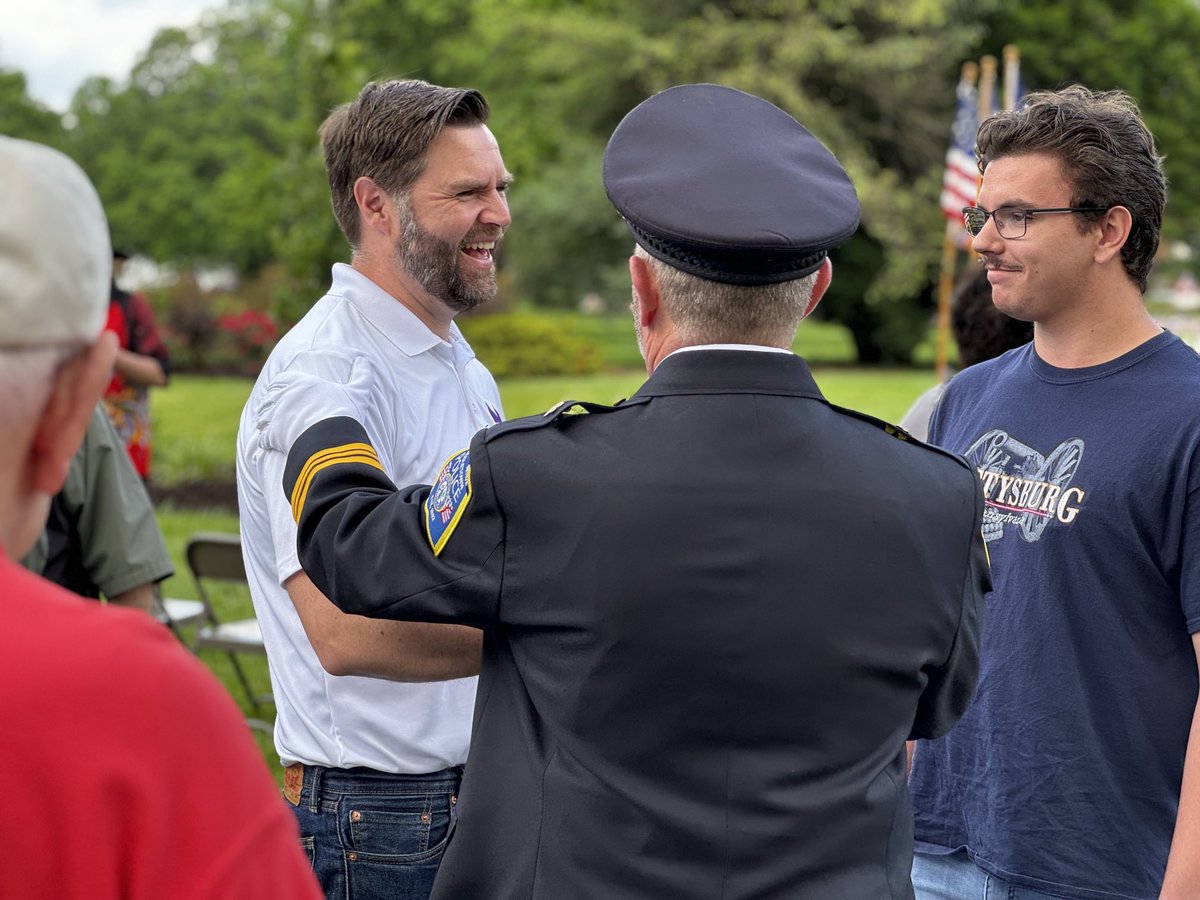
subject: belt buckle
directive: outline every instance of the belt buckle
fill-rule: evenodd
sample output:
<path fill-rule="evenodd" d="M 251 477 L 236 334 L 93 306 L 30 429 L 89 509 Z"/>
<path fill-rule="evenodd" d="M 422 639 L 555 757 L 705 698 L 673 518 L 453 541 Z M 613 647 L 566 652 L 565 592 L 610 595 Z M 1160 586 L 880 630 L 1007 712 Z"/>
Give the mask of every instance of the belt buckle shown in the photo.
<path fill-rule="evenodd" d="M 299 806 L 303 786 L 304 766 L 300 763 L 294 763 L 287 766 L 284 771 L 284 779 L 283 796 L 294 806 Z"/>

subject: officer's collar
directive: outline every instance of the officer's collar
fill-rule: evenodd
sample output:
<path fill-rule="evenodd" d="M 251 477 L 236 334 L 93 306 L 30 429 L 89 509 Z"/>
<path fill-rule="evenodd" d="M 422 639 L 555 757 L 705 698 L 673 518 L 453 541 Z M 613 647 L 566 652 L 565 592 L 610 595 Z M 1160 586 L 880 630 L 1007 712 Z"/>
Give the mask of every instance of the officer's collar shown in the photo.
<path fill-rule="evenodd" d="M 647 381 L 636 393 L 634 397 L 657 396 L 672 394 L 743 393 L 778 394 L 824 400 L 805 360 L 793 354 L 748 352 L 728 349 L 703 349 L 693 352 L 672 354 L 661 362 Z"/>

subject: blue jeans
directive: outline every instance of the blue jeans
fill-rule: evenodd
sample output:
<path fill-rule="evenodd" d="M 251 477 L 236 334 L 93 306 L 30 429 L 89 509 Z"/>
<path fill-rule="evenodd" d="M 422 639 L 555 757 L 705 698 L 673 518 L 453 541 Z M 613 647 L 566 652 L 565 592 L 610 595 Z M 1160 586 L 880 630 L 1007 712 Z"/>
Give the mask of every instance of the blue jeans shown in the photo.
<path fill-rule="evenodd" d="M 299 805 L 291 806 L 299 824 L 302 843 L 327 900 L 428 900 L 454 817 L 462 771 L 460 767 L 420 775 L 395 775 L 364 768 L 338 769 L 304 765 Z"/>
<path fill-rule="evenodd" d="M 1062 900 L 1059 896 L 1012 884 L 986 872 L 972 861 L 964 849 L 947 855 L 914 853 L 912 877 L 916 900 Z"/>

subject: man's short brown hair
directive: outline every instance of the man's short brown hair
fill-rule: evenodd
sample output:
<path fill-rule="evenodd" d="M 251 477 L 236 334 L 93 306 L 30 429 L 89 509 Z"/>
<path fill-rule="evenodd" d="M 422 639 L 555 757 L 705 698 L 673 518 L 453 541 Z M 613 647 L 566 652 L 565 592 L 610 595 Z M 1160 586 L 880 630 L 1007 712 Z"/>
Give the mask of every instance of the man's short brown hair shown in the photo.
<path fill-rule="evenodd" d="M 335 109 L 319 128 L 335 218 L 353 249 L 360 241 L 359 214 L 353 191 L 357 178 L 367 176 L 392 197 L 408 189 L 424 170 L 428 148 L 446 126 L 483 125 L 491 112 L 483 94 L 471 89 L 441 87 L 418 80 L 395 80 L 381 83 L 368 82 L 356 99 Z"/>

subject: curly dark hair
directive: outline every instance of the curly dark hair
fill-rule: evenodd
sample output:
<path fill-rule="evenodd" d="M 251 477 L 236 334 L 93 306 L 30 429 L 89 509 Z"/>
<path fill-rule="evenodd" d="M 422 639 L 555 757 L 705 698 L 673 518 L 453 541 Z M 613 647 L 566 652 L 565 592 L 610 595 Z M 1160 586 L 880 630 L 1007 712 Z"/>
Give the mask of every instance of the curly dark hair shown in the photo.
<path fill-rule="evenodd" d="M 976 153 L 981 174 L 995 158 L 1034 153 L 1047 153 L 1059 157 L 1072 184 L 1071 207 L 1095 207 L 1101 212 L 1080 215 L 1079 226 L 1083 232 L 1107 210 L 1117 205 L 1126 207 L 1132 215 L 1132 230 L 1121 252 L 1124 269 L 1144 293 L 1159 241 L 1166 196 L 1166 180 L 1153 137 L 1143 121 L 1135 101 L 1123 91 L 1096 92 L 1078 84 L 1056 90 L 1028 93 L 1020 107 L 995 114 L 984 121 L 978 130 Z"/>

